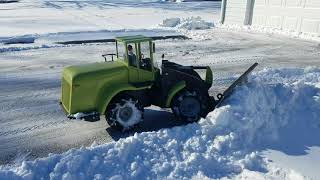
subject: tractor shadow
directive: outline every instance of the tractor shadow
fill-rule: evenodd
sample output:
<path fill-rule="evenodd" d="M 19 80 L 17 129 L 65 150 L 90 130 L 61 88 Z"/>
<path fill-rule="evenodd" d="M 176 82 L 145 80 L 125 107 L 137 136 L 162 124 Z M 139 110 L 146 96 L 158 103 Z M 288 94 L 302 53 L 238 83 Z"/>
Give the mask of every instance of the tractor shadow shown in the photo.
<path fill-rule="evenodd" d="M 172 127 L 185 125 L 187 124 L 186 122 L 177 120 L 171 112 L 161 110 L 145 109 L 144 117 L 144 121 L 143 121 L 136 127 L 129 131 L 124 132 L 108 127 L 106 130 L 113 140 L 117 141 L 121 138 L 125 138 L 134 135 L 134 133 L 148 132 L 152 131 L 156 131 L 165 128 L 172 128 Z"/>

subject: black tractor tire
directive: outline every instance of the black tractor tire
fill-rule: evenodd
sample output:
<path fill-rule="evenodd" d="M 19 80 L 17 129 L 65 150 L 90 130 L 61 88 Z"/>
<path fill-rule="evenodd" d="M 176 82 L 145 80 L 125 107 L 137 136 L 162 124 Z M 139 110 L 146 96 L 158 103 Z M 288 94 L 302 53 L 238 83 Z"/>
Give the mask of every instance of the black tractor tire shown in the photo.
<path fill-rule="evenodd" d="M 172 103 L 171 104 L 172 113 L 173 112 L 177 119 L 182 120 L 188 122 L 197 122 L 199 121 L 201 117 L 205 117 L 206 116 L 208 112 L 206 102 L 204 102 L 204 98 L 196 91 L 188 90 L 183 90 L 183 91 L 174 96 Z"/>
<path fill-rule="evenodd" d="M 143 117 L 144 109 L 144 108 L 140 101 L 132 97 L 126 96 L 121 96 L 112 101 L 109 105 L 106 110 L 105 115 L 106 120 L 110 127 L 114 128 L 121 131 L 125 131 L 129 130 L 133 128 L 139 123 L 143 120 L 144 116 Z"/>

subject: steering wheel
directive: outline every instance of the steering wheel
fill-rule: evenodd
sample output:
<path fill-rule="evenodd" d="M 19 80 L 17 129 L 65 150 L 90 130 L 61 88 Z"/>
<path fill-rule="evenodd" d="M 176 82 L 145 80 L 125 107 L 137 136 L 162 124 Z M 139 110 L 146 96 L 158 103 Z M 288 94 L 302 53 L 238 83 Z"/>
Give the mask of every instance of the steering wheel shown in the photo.
<path fill-rule="evenodd" d="M 142 59 L 140 62 L 141 67 L 146 67 L 147 65 Z"/>

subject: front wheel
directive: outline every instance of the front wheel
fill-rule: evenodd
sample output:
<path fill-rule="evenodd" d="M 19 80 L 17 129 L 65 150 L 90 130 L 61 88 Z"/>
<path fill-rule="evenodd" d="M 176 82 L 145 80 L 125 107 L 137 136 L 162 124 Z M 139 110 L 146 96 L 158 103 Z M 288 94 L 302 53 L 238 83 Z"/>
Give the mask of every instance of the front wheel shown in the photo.
<path fill-rule="evenodd" d="M 136 99 L 134 99 L 130 97 L 121 97 L 112 102 L 108 107 L 105 114 L 107 122 L 111 127 L 124 131 L 132 128 L 140 122 L 143 118 L 143 107 L 141 103 Z"/>
<path fill-rule="evenodd" d="M 204 114 L 206 110 L 205 109 L 205 105 L 201 103 L 199 96 L 196 92 L 192 91 L 183 91 L 175 96 L 172 103 L 171 108 L 173 112 L 177 118 L 188 122 L 196 122 L 200 120 L 202 114 Z"/>

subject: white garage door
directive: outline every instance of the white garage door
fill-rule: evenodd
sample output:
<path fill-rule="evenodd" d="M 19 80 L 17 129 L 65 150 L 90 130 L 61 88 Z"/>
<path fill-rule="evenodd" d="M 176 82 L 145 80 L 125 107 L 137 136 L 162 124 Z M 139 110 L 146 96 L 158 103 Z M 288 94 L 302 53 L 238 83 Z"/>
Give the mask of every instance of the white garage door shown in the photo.
<path fill-rule="evenodd" d="M 275 27 L 302 32 L 320 33 L 320 0 L 255 0 L 255 3 L 253 12 L 252 25 L 262 25 L 266 26 Z"/>

